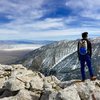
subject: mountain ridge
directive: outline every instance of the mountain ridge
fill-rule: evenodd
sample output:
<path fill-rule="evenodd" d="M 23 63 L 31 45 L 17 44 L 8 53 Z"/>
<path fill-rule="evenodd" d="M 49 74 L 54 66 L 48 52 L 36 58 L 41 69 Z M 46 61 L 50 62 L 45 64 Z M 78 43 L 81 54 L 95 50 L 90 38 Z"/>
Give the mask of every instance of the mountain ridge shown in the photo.
<path fill-rule="evenodd" d="M 41 72 L 45 75 L 51 75 L 49 74 L 55 75 L 58 79 L 62 80 L 66 80 L 70 79 L 79 78 L 80 80 L 81 76 L 80 71 L 80 66 L 77 55 L 77 46 L 78 40 L 68 41 L 62 40 L 64 41 L 59 41 L 42 47 L 33 51 L 27 55 L 21 60 L 18 62 L 24 65 L 25 66 L 29 66 L 27 67 L 33 70 L 37 70 Z M 90 40 L 92 44 L 93 48 L 92 63 L 93 66 L 95 66 L 94 70 L 96 71 L 94 72 L 98 74 L 98 78 L 99 78 L 99 74 L 100 75 L 98 70 L 99 70 L 98 66 L 100 66 L 99 60 L 100 58 L 100 38 L 95 38 L 97 39 Z M 86 71 L 88 78 L 89 78 L 88 72 Z M 70 72 L 73 72 L 71 75 Z"/>

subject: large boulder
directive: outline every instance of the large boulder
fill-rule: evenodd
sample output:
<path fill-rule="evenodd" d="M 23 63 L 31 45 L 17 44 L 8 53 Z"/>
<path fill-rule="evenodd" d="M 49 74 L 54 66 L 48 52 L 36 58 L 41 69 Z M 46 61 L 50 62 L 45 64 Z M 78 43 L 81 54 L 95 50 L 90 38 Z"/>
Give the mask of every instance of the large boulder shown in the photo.
<path fill-rule="evenodd" d="M 78 83 L 76 83 L 76 87 L 78 88 L 76 88 L 81 99 L 84 100 L 100 100 L 100 94 L 99 96 L 100 92 L 100 81 L 99 80 L 93 81 L 87 80 L 83 83 L 84 82 Z"/>
<path fill-rule="evenodd" d="M 76 86 L 74 85 L 71 86 L 66 88 L 58 92 L 57 96 L 57 100 L 81 100 L 78 93 L 76 89 Z"/>
<path fill-rule="evenodd" d="M 15 91 L 20 90 L 25 88 L 25 84 L 21 81 L 15 78 L 11 78 L 7 80 L 4 84 L 4 89 L 10 90 L 11 91 Z"/>
<path fill-rule="evenodd" d="M 34 90 L 40 91 L 43 90 L 43 79 L 37 76 L 33 77 L 34 78 L 30 81 L 30 85 L 31 87 L 30 86 L 31 90 L 35 91 Z"/>
<path fill-rule="evenodd" d="M 28 91 L 28 90 L 23 89 L 21 90 L 20 91 L 16 96 L 16 99 L 14 100 L 39 100 L 40 96 L 40 94 L 36 94 L 38 93 Z"/>

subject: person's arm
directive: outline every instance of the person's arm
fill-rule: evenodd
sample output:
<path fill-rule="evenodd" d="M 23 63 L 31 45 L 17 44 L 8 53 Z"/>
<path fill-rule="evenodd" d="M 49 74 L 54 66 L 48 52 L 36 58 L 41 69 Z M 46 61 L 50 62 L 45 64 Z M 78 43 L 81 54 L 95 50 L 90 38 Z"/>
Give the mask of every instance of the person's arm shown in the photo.
<path fill-rule="evenodd" d="M 77 51 L 78 55 L 78 59 L 80 60 L 79 49 L 79 43 L 78 41 Z"/>
<path fill-rule="evenodd" d="M 90 58 L 92 55 L 92 46 L 90 41 Z"/>
<path fill-rule="evenodd" d="M 90 58 L 92 55 L 92 46 L 90 41 L 88 41 L 89 43 L 88 47 L 89 51 Z"/>

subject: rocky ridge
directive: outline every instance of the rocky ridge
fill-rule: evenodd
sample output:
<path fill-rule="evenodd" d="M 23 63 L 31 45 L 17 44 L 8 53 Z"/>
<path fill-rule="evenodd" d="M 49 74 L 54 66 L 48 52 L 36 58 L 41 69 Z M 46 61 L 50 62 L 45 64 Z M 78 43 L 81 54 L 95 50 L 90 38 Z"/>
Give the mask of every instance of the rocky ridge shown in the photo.
<path fill-rule="evenodd" d="M 84 82 L 81 82 L 78 80 L 62 81 L 62 82 L 55 77 L 56 76 L 51 76 L 45 77 L 44 75 L 37 71 L 28 70 L 28 69 L 21 65 L 0 65 L 0 100 L 100 100 L 100 80 L 90 81 L 89 79 Z"/>

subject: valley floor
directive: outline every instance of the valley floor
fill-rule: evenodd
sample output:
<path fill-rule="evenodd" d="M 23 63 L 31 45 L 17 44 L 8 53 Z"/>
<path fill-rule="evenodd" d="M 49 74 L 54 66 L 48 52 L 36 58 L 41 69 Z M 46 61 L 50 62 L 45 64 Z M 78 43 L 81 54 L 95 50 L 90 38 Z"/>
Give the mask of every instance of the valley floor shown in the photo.
<path fill-rule="evenodd" d="M 26 44 L 19 44 L 21 45 L 18 44 L 16 45 L 5 45 L 7 46 L 3 45 L 0 45 L 0 63 L 3 64 L 10 64 L 17 61 L 18 60 L 28 53 L 42 46 L 43 45 L 37 45 L 33 44 L 33 45 L 28 44 L 30 45 Z"/>
<path fill-rule="evenodd" d="M 6 50 L 0 50 L 0 63 L 3 64 L 10 64 L 16 61 L 31 51 L 33 50 L 10 50 L 12 51 L 8 50 L 10 51 Z"/>

